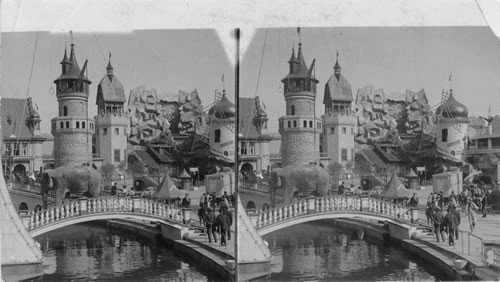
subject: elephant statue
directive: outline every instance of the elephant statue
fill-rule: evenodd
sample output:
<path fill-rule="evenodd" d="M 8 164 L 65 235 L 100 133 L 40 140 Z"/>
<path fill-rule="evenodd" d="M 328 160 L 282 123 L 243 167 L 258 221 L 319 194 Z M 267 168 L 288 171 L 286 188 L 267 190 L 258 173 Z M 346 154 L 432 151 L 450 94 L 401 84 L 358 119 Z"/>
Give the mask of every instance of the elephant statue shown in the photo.
<path fill-rule="evenodd" d="M 48 190 L 55 190 L 56 200 L 56 206 L 62 205 L 65 197 L 68 192 L 76 194 L 84 194 L 90 197 L 96 197 L 100 196 L 101 190 L 102 178 L 100 172 L 93 168 L 88 166 L 65 166 L 54 169 L 48 169 L 43 172 L 41 178 L 41 191 L 43 206 L 45 210 L 47 207 Z"/>
<path fill-rule="evenodd" d="M 306 193 L 310 193 L 316 196 L 326 196 L 330 187 L 330 176 L 328 172 L 320 166 L 312 165 L 308 165 L 304 166 L 289 166 L 282 168 L 277 168 L 272 170 L 268 181 L 270 189 L 272 207 L 274 207 L 276 203 L 276 196 L 277 190 L 283 190 L 283 201 L 285 205 L 290 204 L 296 192 Z"/>

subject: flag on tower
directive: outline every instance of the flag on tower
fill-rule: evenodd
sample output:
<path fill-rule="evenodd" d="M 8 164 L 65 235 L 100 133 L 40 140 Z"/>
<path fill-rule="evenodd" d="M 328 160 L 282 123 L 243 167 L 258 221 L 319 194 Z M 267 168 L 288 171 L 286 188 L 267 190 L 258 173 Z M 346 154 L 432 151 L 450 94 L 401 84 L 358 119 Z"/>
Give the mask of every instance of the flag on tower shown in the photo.
<path fill-rule="evenodd" d="M 224 82 L 224 74 L 223 72 L 222 78 L 222 82 Z"/>
<path fill-rule="evenodd" d="M 449 82 L 451 82 L 452 76 L 452 71 L 449 76 Z"/>

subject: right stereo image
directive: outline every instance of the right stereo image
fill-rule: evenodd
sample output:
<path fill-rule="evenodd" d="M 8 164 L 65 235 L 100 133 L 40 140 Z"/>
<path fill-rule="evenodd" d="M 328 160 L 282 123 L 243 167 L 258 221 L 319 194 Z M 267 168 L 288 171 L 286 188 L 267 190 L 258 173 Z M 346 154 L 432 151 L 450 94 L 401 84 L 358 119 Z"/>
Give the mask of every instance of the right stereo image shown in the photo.
<path fill-rule="evenodd" d="M 241 54 L 239 70 L 239 93 L 237 104 L 237 179 L 238 183 L 237 216 L 237 276 L 240 281 L 384 281 L 490 280 L 500 267 L 500 249 L 495 230 L 499 226 L 496 217 L 500 195 L 497 185 L 500 178 L 498 167 L 500 155 L 500 105 L 495 98 L 500 89 L 500 42 L 489 27 L 351 27 L 319 28 L 303 27 L 242 30 L 242 41 L 248 42 Z"/>

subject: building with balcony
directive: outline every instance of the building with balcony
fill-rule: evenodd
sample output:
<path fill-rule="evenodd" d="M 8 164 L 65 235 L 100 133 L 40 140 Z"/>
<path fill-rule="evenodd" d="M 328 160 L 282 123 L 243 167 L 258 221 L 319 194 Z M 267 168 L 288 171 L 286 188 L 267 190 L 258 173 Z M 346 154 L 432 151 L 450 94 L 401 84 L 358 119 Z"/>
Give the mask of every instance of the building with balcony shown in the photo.
<path fill-rule="evenodd" d="M 273 136 L 268 133 L 268 121 L 267 114 L 261 104 L 259 97 L 258 96 L 254 98 L 239 98 L 239 136 L 238 140 L 239 144 L 238 149 L 240 171 L 241 171 L 247 174 L 250 173 L 266 171 L 271 168 L 271 143 L 274 139 Z"/>
<path fill-rule="evenodd" d="M 476 169 L 480 169 L 484 175 L 489 176 L 496 184 L 500 179 L 500 116 L 495 116 L 483 131 L 479 131 L 477 135 L 470 136 L 467 148 L 465 151 L 466 157 L 466 161 L 472 164 Z"/>
<path fill-rule="evenodd" d="M 2 98 L 0 108 L 2 136 L 1 148 L 2 154 L 2 166 L 4 174 L 7 176 L 14 172 L 19 175 L 29 174 L 39 172 L 43 167 L 43 152 L 42 145 L 47 139 L 41 135 L 40 128 L 41 117 L 36 110 L 31 97 L 26 99 Z"/>

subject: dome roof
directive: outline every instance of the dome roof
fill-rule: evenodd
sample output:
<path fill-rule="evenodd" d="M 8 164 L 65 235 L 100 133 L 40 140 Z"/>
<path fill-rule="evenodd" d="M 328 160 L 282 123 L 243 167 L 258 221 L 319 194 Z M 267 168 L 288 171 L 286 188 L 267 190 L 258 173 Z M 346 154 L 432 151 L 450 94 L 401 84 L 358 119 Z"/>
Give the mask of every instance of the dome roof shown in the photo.
<path fill-rule="evenodd" d="M 441 115 L 445 118 L 467 118 L 468 116 L 468 110 L 466 106 L 455 99 L 452 93 L 450 93 L 448 100 L 439 106 L 436 111 L 436 114 Z"/>
<path fill-rule="evenodd" d="M 235 108 L 235 104 L 230 101 L 229 100 L 226 95 L 225 91 L 224 91 L 222 96 L 218 102 L 217 104 L 210 108 L 209 113 L 209 115 L 213 115 L 217 118 L 225 119 L 226 118 L 234 118 L 236 112 Z"/>

